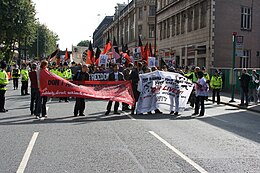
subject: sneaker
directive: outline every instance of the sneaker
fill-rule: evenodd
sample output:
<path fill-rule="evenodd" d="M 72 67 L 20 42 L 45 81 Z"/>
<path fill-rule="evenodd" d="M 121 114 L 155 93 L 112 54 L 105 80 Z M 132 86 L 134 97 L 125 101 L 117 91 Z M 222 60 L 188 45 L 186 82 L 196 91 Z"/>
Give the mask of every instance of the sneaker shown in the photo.
<path fill-rule="evenodd" d="M 174 111 L 171 111 L 170 114 L 174 114 Z"/>
<path fill-rule="evenodd" d="M 201 114 L 200 113 L 198 117 L 200 117 L 205 116 Z"/>
<path fill-rule="evenodd" d="M 40 116 L 36 116 L 36 119 L 40 119 Z"/>
<path fill-rule="evenodd" d="M 198 115 L 198 113 L 193 113 L 192 116 Z"/>
<path fill-rule="evenodd" d="M 86 115 L 82 113 L 80 114 L 78 115 L 80 116 L 84 116 Z"/>
<path fill-rule="evenodd" d="M 109 115 L 110 111 L 106 111 L 105 115 Z"/>
<path fill-rule="evenodd" d="M 3 110 L 0 110 L 0 113 L 5 113 L 9 111 L 5 109 L 1 109 Z"/>

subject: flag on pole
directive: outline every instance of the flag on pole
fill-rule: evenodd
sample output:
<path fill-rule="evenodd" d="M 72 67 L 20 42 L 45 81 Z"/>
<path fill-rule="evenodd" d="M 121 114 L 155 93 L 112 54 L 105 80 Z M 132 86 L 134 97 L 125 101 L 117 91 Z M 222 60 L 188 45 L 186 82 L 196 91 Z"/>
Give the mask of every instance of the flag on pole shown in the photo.
<path fill-rule="evenodd" d="M 144 49 L 140 35 L 139 36 L 139 45 L 138 45 L 141 51 L 142 60 L 144 57 Z"/>
<path fill-rule="evenodd" d="M 121 57 L 120 56 L 118 46 L 116 40 L 114 36 L 113 43 L 113 47 L 112 51 L 113 55 L 113 59 L 114 57 L 116 61 L 117 60 Z"/>
<path fill-rule="evenodd" d="M 57 43 L 55 51 L 50 55 L 49 60 L 51 62 L 52 62 L 56 61 L 58 52 L 59 52 L 59 46 Z"/>
<path fill-rule="evenodd" d="M 112 47 L 109 35 L 108 36 L 107 41 L 104 49 L 103 54 L 106 54 L 111 48 Z"/>
<path fill-rule="evenodd" d="M 70 59 L 69 54 L 67 48 L 66 49 L 65 54 L 64 61 L 66 61 Z"/>
<path fill-rule="evenodd" d="M 88 53 L 87 51 L 88 55 L 87 60 L 86 59 L 86 64 L 94 64 L 95 62 L 94 52 L 93 49 L 91 41 L 90 41 L 88 49 Z"/>
<path fill-rule="evenodd" d="M 97 46 L 95 54 L 95 61 L 98 59 L 101 53 L 101 51 L 99 47 Z"/>

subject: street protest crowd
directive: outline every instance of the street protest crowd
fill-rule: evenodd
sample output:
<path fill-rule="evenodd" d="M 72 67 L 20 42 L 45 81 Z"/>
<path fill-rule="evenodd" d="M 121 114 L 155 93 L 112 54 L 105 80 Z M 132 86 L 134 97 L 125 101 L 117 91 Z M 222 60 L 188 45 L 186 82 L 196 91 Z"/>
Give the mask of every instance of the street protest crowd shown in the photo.
<path fill-rule="evenodd" d="M 149 68 L 146 61 L 140 61 L 135 63 L 122 64 L 110 63 L 106 65 L 102 64 L 101 66 L 94 65 L 78 64 L 74 62 L 70 64 L 66 62 L 58 64 L 55 62 L 49 63 L 45 60 L 39 62 L 34 62 L 27 64 L 23 63 L 20 70 L 16 64 L 10 70 L 12 75 L 13 83 L 13 89 L 17 91 L 20 77 L 21 79 L 21 95 L 29 95 L 28 90 L 28 86 L 29 80 L 31 85 L 31 102 L 30 107 L 31 115 L 35 115 L 37 119 L 47 117 L 46 106 L 47 96 L 41 96 L 40 89 L 40 84 L 41 80 L 39 76 L 39 71 L 48 69 L 52 73 L 64 79 L 72 82 L 77 81 L 88 81 L 92 80 L 113 81 L 123 81 L 127 80 L 131 82 L 133 94 L 135 102 L 131 107 L 126 103 L 122 103 L 122 111 L 131 111 L 131 114 L 142 114 L 146 112 L 136 111 L 136 103 L 143 92 L 139 85 L 141 76 L 147 74 L 157 71 L 167 72 L 184 76 L 192 82 L 192 90 L 188 96 L 188 101 L 191 107 L 195 107 L 193 115 L 204 116 L 205 114 L 205 108 L 204 103 L 208 98 L 209 90 L 212 90 L 212 102 L 215 103 L 220 104 L 220 95 L 223 84 L 223 73 L 219 70 L 215 70 L 215 71 L 211 78 L 205 67 L 178 67 L 178 68 L 163 66 L 159 69 L 156 65 Z M 259 73 L 258 75 L 254 69 L 252 75 L 248 74 L 245 68 L 240 78 L 241 86 L 241 105 L 248 106 L 249 101 L 254 101 L 257 105 L 259 98 Z M 5 107 L 5 99 L 6 85 L 9 83 L 6 71 L 8 65 L 3 61 L 1 62 L 0 79 L 0 112 L 5 112 L 9 111 Z M 85 116 L 85 98 L 75 98 L 74 116 Z M 174 104 L 174 110 L 172 107 L 169 113 L 176 117 L 179 116 L 179 102 L 180 92 L 175 92 L 174 94 L 175 100 L 169 104 Z M 105 115 L 109 115 L 111 111 L 113 101 L 109 100 L 106 110 Z M 160 114 L 162 113 L 160 109 L 153 107 L 153 110 L 149 110 L 147 114 Z M 115 114 L 121 114 L 118 110 L 120 102 L 115 102 L 113 112 Z M 59 102 L 69 102 L 70 97 L 59 98 Z"/>

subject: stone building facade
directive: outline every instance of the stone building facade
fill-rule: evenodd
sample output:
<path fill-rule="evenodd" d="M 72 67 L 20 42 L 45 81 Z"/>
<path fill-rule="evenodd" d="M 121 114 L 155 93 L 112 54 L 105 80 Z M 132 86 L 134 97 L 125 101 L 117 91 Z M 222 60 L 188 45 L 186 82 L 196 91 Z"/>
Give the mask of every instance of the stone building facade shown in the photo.
<path fill-rule="evenodd" d="M 114 36 L 119 46 L 122 46 L 122 40 L 124 44 L 128 44 L 128 49 L 134 48 L 138 46 L 138 37 L 141 36 L 143 44 L 150 43 L 154 46 L 155 30 L 155 17 L 156 11 L 155 4 L 155 0 L 133 0 L 128 4 L 121 10 L 119 3 L 115 9 L 115 13 L 113 21 L 106 29 L 103 34 L 104 45 L 109 33 L 109 35 L 112 41 Z"/>
<path fill-rule="evenodd" d="M 260 1 L 250 0 L 166 0 L 157 0 L 157 33 L 159 57 L 163 57 L 166 59 L 173 60 L 178 65 L 197 65 L 201 67 L 204 66 L 208 68 L 213 67 L 232 67 L 232 33 L 236 32 L 240 39 L 243 40 L 242 49 L 236 58 L 236 67 L 260 67 L 260 61 L 259 57 L 260 45 Z"/>

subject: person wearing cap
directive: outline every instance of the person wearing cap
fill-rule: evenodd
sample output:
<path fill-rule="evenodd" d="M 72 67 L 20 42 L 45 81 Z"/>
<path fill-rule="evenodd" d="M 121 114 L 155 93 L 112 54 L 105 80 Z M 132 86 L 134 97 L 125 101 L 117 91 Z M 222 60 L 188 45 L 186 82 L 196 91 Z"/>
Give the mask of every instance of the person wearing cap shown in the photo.
<path fill-rule="evenodd" d="M 22 64 L 21 77 L 22 86 L 21 87 L 21 93 L 22 97 L 24 95 L 29 95 L 28 91 L 28 87 L 29 73 L 28 69 L 26 68 L 27 66 L 26 64 Z"/>
<path fill-rule="evenodd" d="M 9 82 L 8 80 L 8 76 L 6 72 L 7 66 L 7 64 L 3 61 L 1 62 L 0 71 L 0 112 L 3 113 L 8 112 L 7 108 L 6 110 L 5 107 L 5 97 L 6 89 L 7 91 L 6 84 L 7 86 Z"/>
<path fill-rule="evenodd" d="M 222 83 L 222 78 L 219 74 L 219 71 L 217 70 L 215 70 L 215 72 L 210 81 L 210 86 L 212 90 L 212 101 L 214 105 L 215 101 L 215 96 L 217 93 L 217 104 L 220 104 L 220 92 L 222 88 L 223 82 Z"/>
<path fill-rule="evenodd" d="M 29 76 L 31 84 L 31 98 L 30 107 L 31 115 L 36 115 L 37 110 L 40 98 L 40 93 L 38 84 L 37 75 L 37 65 L 38 64 L 34 63 L 32 65 L 31 71 L 29 72 Z"/>
<path fill-rule="evenodd" d="M 17 64 L 13 65 L 14 67 L 12 71 L 13 85 L 14 90 L 18 89 L 18 83 L 20 76 L 20 69 L 19 69 Z"/>

